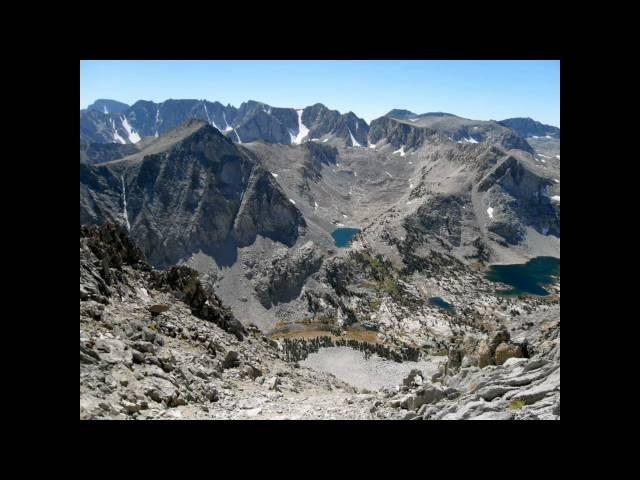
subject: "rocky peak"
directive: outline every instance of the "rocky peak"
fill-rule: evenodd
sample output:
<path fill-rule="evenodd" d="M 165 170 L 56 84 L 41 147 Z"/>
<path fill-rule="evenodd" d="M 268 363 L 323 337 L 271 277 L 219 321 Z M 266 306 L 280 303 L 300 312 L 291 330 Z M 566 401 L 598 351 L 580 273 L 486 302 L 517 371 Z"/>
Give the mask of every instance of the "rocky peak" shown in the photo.
<path fill-rule="evenodd" d="M 402 119 L 406 119 L 411 117 L 415 117 L 418 115 L 408 110 L 400 109 L 393 109 L 386 114 L 384 116 L 393 118 Z"/>
<path fill-rule="evenodd" d="M 97 111 L 106 114 L 114 113 L 117 114 L 123 112 L 130 107 L 125 103 L 113 100 L 107 99 L 99 99 L 87 107 L 86 111 Z"/>

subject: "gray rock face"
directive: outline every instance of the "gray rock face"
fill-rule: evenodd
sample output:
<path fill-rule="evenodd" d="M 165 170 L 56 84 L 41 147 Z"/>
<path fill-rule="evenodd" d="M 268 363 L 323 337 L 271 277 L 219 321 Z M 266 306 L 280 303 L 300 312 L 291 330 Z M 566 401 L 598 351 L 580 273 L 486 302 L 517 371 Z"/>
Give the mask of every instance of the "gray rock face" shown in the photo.
<path fill-rule="evenodd" d="M 248 185 L 243 201 L 237 213 L 233 227 L 233 234 L 239 246 L 246 246 L 252 244 L 258 234 L 280 242 L 288 246 L 293 246 L 300 232 L 306 225 L 304 218 L 298 210 L 283 193 L 271 175 L 260 167 L 256 167 L 252 179 Z"/>
<path fill-rule="evenodd" d="M 309 138 L 318 138 L 328 135 L 336 137 L 346 142 L 346 145 L 351 147 L 356 146 L 353 141 L 354 140 L 361 146 L 368 146 L 368 139 L 369 127 L 365 121 L 351 112 L 345 114 L 341 114 L 337 111 L 329 109 L 323 105 L 318 103 L 312 106 L 305 108 L 302 115 L 302 121 L 309 129 Z"/>
<path fill-rule="evenodd" d="M 290 301 L 298 296 L 307 277 L 319 270 L 323 259 L 322 255 L 310 242 L 293 251 L 281 249 L 270 259 L 261 263 L 255 270 L 254 287 L 257 296 L 264 308 L 270 308 L 272 304 Z"/>
<path fill-rule="evenodd" d="M 543 137 L 548 136 L 560 139 L 560 129 L 550 125 L 543 124 L 530 118 L 511 118 L 497 122 L 515 131 L 520 136 L 524 138 L 535 136 Z"/>
<path fill-rule="evenodd" d="M 408 233 L 414 237 L 419 238 L 425 235 L 437 235 L 445 239 L 454 246 L 460 246 L 462 235 L 462 222 L 463 206 L 464 202 L 457 196 L 450 196 L 438 195 L 424 202 L 422 206 L 418 208 L 416 212 L 406 218 L 404 225 Z"/>
<path fill-rule="evenodd" d="M 432 141 L 436 141 L 437 132 L 434 129 L 417 127 L 407 123 L 401 122 L 393 118 L 384 116 L 372 121 L 369 133 L 369 143 L 376 144 L 384 139 L 396 148 L 403 146 L 407 149 L 421 147 L 425 142 Z"/>
<path fill-rule="evenodd" d="M 539 175 L 513 156 L 508 156 L 491 170 L 478 184 L 478 191 L 488 193 L 489 203 L 500 204 L 502 209 L 495 212 L 495 217 L 488 226 L 488 230 L 502 237 L 510 244 L 516 244 L 520 242 L 524 235 L 525 226 L 531 226 L 540 232 L 560 237 L 560 223 L 559 208 L 552 203 L 548 192 L 552 181 Z"/>

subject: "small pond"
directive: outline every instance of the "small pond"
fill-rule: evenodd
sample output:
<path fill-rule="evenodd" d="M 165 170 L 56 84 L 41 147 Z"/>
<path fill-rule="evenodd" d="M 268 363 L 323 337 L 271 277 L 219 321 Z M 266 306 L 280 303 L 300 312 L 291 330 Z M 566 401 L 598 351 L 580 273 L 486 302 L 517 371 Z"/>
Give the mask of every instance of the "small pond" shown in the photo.
<path fill-rule="evenodd" d="M 344 248 L 349 246 L 353 237 L 357 234 L 362 230 L 355 228 L 339 228 L 334 230 L 331 235 L 335 241 L 335 245 L 340 248 Z"/>
<path fill-rule="evenodd" d="M 429 303 L 438 307 L 444 310 L 451 311 L 453 310 L 453 306 L 440 297 L 432 297 L 430 298 L 429 299 Z"/>

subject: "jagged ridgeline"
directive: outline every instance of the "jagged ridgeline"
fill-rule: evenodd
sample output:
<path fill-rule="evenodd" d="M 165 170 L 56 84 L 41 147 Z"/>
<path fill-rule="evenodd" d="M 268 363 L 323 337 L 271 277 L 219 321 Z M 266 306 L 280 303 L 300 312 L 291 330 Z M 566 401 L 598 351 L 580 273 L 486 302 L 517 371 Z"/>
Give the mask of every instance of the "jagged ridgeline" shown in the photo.
<path fill-rule="evenodd" d="M 350 146 L 367 146 L 368 124 L 351 112 L 344 114 L 328 108 L 320 103 L 300 109 L 274 107 L 252 100 L 242 103 L 239 108 L 205 100 L 172 100 L 159 103 L 140 101 L 131 106 L 108 100 L 100 100 L 80 112 L 80 143 L 105 143 L 136 144 L 146 137 L 157 138 L 177 128 L 190 119 L 197 119 L 206 122 L 236 143 L 247 143 L 259 140 L 283 144 L 299 144 L 306 140 L 316 139 L 339 140 Z"/>

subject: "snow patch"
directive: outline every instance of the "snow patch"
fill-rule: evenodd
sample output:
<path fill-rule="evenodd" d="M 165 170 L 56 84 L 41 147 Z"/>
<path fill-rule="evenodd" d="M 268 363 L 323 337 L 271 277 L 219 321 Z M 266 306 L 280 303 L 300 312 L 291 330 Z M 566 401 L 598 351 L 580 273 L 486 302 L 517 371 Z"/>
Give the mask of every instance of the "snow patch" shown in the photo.
<path fill-rule="evenodd" d="M 109 112 L 106 106 L 107 105 L 103 105 L 104 114 L 108 114 Z"/>
<path fill-rule="evenodd" d="M 494 209 L 491 207 L 490 206 L 487 210 L 487 213 L 491 219 L 493 219 L 493 215 Z"/>
<path fill-rule="evenodd" d="M 123 144 L 127 143 L 125 139 L 120 136 L 117 131 L 117 129 L 115 123 L 113 119 L 111 119 L 111 123 L 113 130 L 113 136 L 114 142 L 118 142 Z"/>
<path fill-rule="evenodd" d="M 317 202 L 314 201 L 314 210 L 317 210 L 319 205 L 318 206 Z"/>
<path fill-rule="evenodd" d="M 360 147 L 363 146 L 359 144 L 353 136 L 350 129 L 348 127 L 348 129 L 350 136 L 353 148 L 354 147 Z"/>
<path fill-rule="evenodd" d="M 140 135 L 132 128 L 128 122 L 127 118 L 123 114 L 122 121 L 123 126 L 127 132 L 129 141 L 134 144 L 140 141 L 141 139 Z"/>
<path fill-rule="evenodd" d="M 554 182 L 559 184 L 561 182 L 559 180 L 554 178 L 553 180 Z"/>
<path fill-rule="evenodd" d="M 409 186 L 410 189 L 413 189 L 414 187 L 415 186 L 411 183 Z"/>
<path fill-rule="evenodd" d="M 130 230 L 130 225 L 127 212 L 126 191 L 125 185 L 124 178 L 125 177 L 121 176 L 122 185 L 123 193 L 123 215 L 125 222 L 126 227 L 129 232 Z"/>
<path fill-rule="evenodd" d="M 389 172 L 385 171 L 383 172 L 391 178 L 393 178 L 391 174 Z"/>
<path fill-rule="evenodd" d="M 560 196 L 558 195 L 556 195 L 551 197 L 551 200 L 555 201 L 560 202 Z"/>
<path fill-rule="evenodd" d="M 374 149 L 376 148 L 376 144 L 371 144 L 370 143 L 369 148 Z"/>
<path fill-rule="evenodd" d="M 228 124 L 228 123 L 226 119 L 226 115 L 224 111 L 223 112 L 223 119 L 225 123 L 226 127 L 225 127 L 224 131 L 227 132 L 234 129 Z"/>
<path fill-rule="evenodd" d="M 294 143 L 299 144 L 301 144 L 303 140 L 309 133 L 309 129 L 303 124 L 302 119 L 303 110 L 301 109 L 300 109 L 295 112 L 297 112 L 298 120 L 298 133 L 296 137 L 295 138 Z"/>
<path fill-rule="evenodd" d="M 271 172 L 270 171 L 271 175 L 275 178 L 278 178 L 278 174 Z"/>
<path fill-rule="evenodd" d="M 293 199 L 289 198 L 289 201 L 293 204 L 295 205 L 296 203 Z"/>
<path fill-rule="evenodd" d="M 159 107 L 157 107 L 156 116 L 155 120 L 156 128 L 155 136 L 157 139 L 159 135 L 158 131 L 159 119 L 160 114 Z"/>
<path fill-rule="evenodd" d="M 327 138 L 323 140 L 323 143 L 328 141 L 330 139 Z"/>
<path fill-rule="evenodd" d="M 468 137 L 470 138 L 465 139 L 467 142 L 472 143 L 476 143 L 474 144 L 480 143 L 471 136 Z"/>
<path fill-rule="evenodd" d="M 399 153 L 401 157 L 405 157 L 404 146 L 401 146 L 400 149 L 397 150 L 392 153 L 395 154 Z"/>
<path fill-rule="evenodd" d="M 560 155 L 555 155 L 555 159 L 556 157 L 559 161 L 560 159 Z"/>
<path fill-rule="evenodd" d="M 344 219 L 348 218 L 348 216 L 343 214 L 342 213 L 343 218 L 346 218 Z"/>
<path fill-rule="evenodd" d="M 208 110 L 206 104 L 207 103 L 203 103 L 205 112 L 207 117 L 208 122 L 215 128 L 219 131 L 221 131 L 220 130 L 215 123 L 210 117 L 208 113 Z"/>
<path fill-rule="evenodd" d="M 242 142 L 236 129 L 233 129 L 234 132 L 237 138 L 239 144 L 242 144 Z"/>

